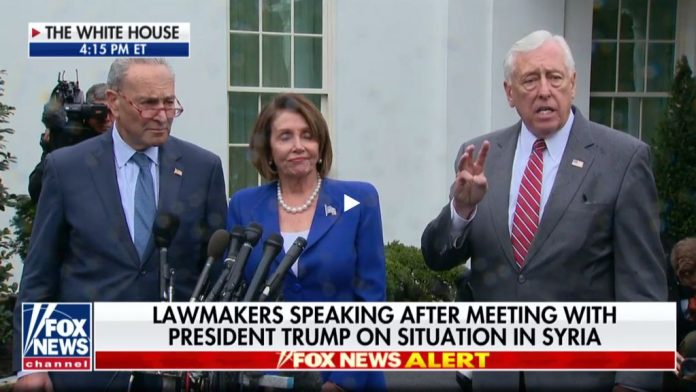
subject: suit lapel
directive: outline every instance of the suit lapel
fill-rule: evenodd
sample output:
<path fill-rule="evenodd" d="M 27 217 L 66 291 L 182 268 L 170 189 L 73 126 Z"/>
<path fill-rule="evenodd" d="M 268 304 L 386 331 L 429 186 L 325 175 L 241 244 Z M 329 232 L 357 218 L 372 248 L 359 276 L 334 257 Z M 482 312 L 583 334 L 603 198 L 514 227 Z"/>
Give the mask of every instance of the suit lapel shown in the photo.
<path fill-rule="evenodd" d="M 251 213 L 252 221 L 261 225 L 266 237 L 271 234 L 276 233 L 280 233 L 279 222 L 279 215 L 277 197 L 276 192 L 277 182 L 273 182 L 273 183 L 262 186 L 259 190 L 257 202 L 253 207 Z"/>
<path fill-rule="evenodd" d="M 343 199 L 342 195 L 335 194 L 335 187 L 331 180 L 324 178 L 321 188 L 309 234 L 308 243 L 305 250 L 306 251 L 316 244 L 340 218 L 343 212 Z"/>
<path fill-rule="evenodd" d="M 175 204 L 178 199 L 178 195 L 181 184 L 186 171 L 181 159 L 181 155 L 173 140 L 169 139 L 167 143 L 160 147 L 159 154 L 160 167 L 159 168 L 159 189 L 158 212 L 167 212 L 176 213 L 177 206 Z"/>
<path fill-rule="evenodd" d="M 489 153 L 489 158 L 486 163 L 486 170 L 489 187 L 488 197 L 491 197 L 491 202 L 487 204 L 497 238 L 501 239 L 499 242 L 508 261 L 515 267 L 518 266 L 514 260 L 512 247 L 510 237 L 508 218 L 509 197 L 513 162 L 518 138 L 521 127 L 521 121 L 519 123 L 509 128 L 503 132 L 497 140 L 491 141 L 491 150 Z"/>
<path fill-rule="evenodd" d="M 177 214 L 182 207 L 176 205 L 179 191 L 182 182 L 182 178 L 185 172 L 183 163 L 181 160 L 182 155 L 178 149 L 175 140 L 170 137 L 166 143 L 159 148 L 159 186 L 158 207 L 157 212 L 172 213 Z M 154 236 L 151 236 L 142 263 L 144 264 L 150 260 L 155 249 Z"/>
<path fill-rule="evenodd" d="M 333 185 L 329 179 L 324 179 L 320 190 L 316 208 L 311 225 L 306 247 L 305 252 L 317 243 L 339 219 L 343 211 L 343 203 L 341 198 L 334 194 L 334 189 Z M 280 233 L 278 204 L 276 192 L 277 181 L 259 188 L 259 193 L 258 202 L 253 206 L 251 214 L 252 220 L 262 225 L 266 234 L 276 233 Z M 277 260 L 281 259 L 284 255 L 284 250 L 282 250 Z M 326 207 L 333 207 L 334 211 L 326 212 L 331 209 Z"/>
<path fill-rule="evenodd" d="M 582 183 L 594 160 L 594 153 L 591 148 L 594 144 L 589 132 L 589 122 L 574 107 L 575 117 L 568 141 L 560 163 L 554 184 L 540 221 L 539 227 L 528 253 L 526 266 L 532 262 L 535 255 L 539 252 L 561 218 Z M 574 160 L 582 162 L 582 167 L 573 164 Z"/>
<path fill-rule="evenodd" d="M 102 135 L 98 136 L 101 142 L 99 148 L 92 153 L 88 162 L 92 179 L 95 184 L 96 191 L 104 207 L 104 211 L 111 222 L 110 226 L 115 228 L 118 244 L 123 247 L 124 253 L 129 255 L 132 262 L 139 266 L 140 260 L 126 223 L 126 219 L 124 214 L 117 180 L 112 136 L 111 132 L 106 132 Z"/>

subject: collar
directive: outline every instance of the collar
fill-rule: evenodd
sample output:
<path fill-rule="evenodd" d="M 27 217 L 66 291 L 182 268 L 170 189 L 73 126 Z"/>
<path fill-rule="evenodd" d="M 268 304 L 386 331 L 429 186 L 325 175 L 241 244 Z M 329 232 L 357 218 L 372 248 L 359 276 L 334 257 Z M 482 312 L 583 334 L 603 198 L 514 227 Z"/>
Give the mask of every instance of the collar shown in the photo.
<path fill-rule="evenodd" d="M 117 168 L 120 169 L 124 166 L 137 151 L 125 142 L 120 135 L 117 129 L 117 125 L 114 123 L 112 131 L 112 136 Z M 159 165 L 159 151 L 158 147 L 152 146 L 141 152 L 149 157 L 151 161 L 155 163 L 155 165 Z"/>
<path fill-rule="evenodd" d="M 566 122 L 560 130 L 547 137 L 545 140 L 550 159 L 556 162 L 560 162 L 562 158 L 565 148 L 569 138 L 571 129 L 574 121 L 574 113 L 571 109 L 569 116 Z M 523 122 L 522 123 L 520 137 L 520 144 L 521 150 L 527 153 L 531 152 L 533 145 L 537 138 L 534 134 L 531 133 Z"/>

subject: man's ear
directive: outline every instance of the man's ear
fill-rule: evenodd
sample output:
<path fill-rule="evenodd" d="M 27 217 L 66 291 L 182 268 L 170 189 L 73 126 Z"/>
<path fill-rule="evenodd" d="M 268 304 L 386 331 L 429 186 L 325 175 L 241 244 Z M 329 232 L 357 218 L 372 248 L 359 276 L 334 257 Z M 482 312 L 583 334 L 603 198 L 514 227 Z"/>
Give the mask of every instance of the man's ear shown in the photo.
<path fill-rule="evenodd" d="M 508 103 L 511 108 L 515 107 L 512 95 L 512 85 L 509 81 L 505 80 L 503 83 Z"/>
<path fill-rule="evenodd" d="M 115 90 L 107 89 L 106 92 L 107 105 L 111 114 L 112 114 L 113 118 L 117 118 L 119 113 L 118 110 L 119 110 L 118 105 L 118 94 Z"/>

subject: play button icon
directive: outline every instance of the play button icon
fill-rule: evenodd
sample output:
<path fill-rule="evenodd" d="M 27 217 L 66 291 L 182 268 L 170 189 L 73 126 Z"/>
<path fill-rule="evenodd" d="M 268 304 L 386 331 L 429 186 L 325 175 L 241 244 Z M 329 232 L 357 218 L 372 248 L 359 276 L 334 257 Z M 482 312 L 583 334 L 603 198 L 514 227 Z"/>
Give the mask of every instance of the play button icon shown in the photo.
<path fill-rule="evenodd" d="M 345 194 L 344 195 L 344 212 L 346 212 L 351 209 L 360 204 L 360 202 L 356 200 Z"/>

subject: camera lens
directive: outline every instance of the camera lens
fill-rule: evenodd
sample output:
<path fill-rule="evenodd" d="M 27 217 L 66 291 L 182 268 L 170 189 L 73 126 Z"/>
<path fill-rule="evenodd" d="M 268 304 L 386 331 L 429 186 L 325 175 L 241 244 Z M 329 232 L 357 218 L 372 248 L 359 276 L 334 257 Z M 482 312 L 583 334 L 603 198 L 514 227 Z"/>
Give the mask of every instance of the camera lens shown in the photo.
<path fill-rule="evenodd" d="M 683 377 L 696 377 L 696 358 L 685 358 L 683 362 L 682 363 L 682 373 Z"/>

